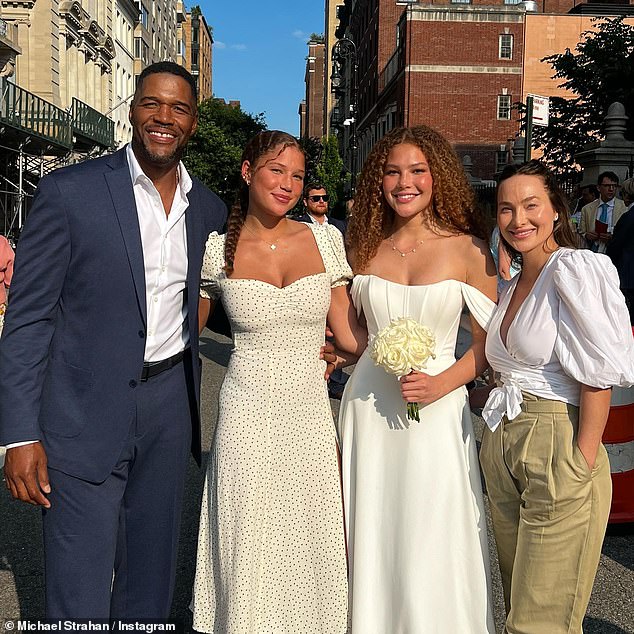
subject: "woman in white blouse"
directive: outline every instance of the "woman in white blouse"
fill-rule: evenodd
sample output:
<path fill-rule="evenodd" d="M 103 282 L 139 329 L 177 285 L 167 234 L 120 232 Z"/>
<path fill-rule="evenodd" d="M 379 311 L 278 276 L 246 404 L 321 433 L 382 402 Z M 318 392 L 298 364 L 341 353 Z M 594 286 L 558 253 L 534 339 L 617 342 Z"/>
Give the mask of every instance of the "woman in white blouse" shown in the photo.
<path fill-rule="evenodd" d="M 551 173 L 537 160 L 524 165 L 508 167 L 502 175 L 498 189 L 497 216 L 502 238 L 515 261 L 521 262 L 522 269 L 502 293 L 488 331 L 486 353 L 490 364 L 501 377 L 501 386 L 492 391 L 482 413 L 487 424 L 482 443 L 481 460 L 488 491 L 502 577 L 507 614 L 505 633 L 580 633 L 598 564 L 610 506 L 611 486 L 609 463 L 601 439 L 608 415 L 612 386 L 634 383 L 634 342 L 617 274 L 607 256 L 574 249 L 575 239 L 565 198 Z"/>

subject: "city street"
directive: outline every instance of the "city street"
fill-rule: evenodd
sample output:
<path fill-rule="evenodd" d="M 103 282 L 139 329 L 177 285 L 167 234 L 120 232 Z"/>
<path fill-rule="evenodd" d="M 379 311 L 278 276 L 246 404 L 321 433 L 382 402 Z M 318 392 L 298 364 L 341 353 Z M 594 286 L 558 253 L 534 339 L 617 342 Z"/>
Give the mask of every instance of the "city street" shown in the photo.
<path fill-rule="evenodd" d="M 10 500 L 6 488 L 2 485 L 0 492 L 0 632 L 4 631 L 1 619 L 36 619 L 43 617 L 43 573 L 40 516 L 39 510 Z M 634 526 L 629 525 L 610 530 L 604 544 L 602 559 L 584 628 L 585 634 L 634 634 Z M 172 616 L 186 623 L 186 631 L 190 631 L 188 607 L 193 580 L 199 507 L 202 488 L 203 472 L 191 461 L 185 499 L 176 590 Z M 204 331 L 201 342 L 204 367 L 202 404 L 204 427 L 203 447 L 209 447 L 214 420 L 216 419 L 218 390 L 230 355 L 231 344 L 229 340 Z M 494 605 L 498 632 L 502 629 L 503 607 L 494 547 L 491 543 L 493 565 Z M 475 419 L 479 438 L 481 432 L 482 421 Z M 339 403 L 333 400 L 335 413 Z"/>

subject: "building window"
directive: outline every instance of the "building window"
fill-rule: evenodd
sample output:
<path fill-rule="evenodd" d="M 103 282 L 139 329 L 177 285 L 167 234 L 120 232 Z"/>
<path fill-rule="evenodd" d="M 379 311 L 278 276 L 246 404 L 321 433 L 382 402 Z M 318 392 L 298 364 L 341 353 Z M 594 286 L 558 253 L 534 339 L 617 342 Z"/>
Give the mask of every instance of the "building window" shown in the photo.
<path fill-rule="evenodd" d="M 520 4 L 525 0 L 504 0 L 504 4 L 507 5 L 516 5 Z"/>
<path fill-rule="evenodd" d="M 471 0 L 451 0 L 451 3 L 454 4 L 471 4 Z"/>
<path fill-rule="evenodd" d="M 509 34 L 501 34 L 499 37 L 499 59 L 506 59 L 511 60 L 513 56 L 513 35 Z"/>
<path fill-rule="evenodd" d="M 496 173 L 501 172 L 508 163 L 508 153 L 506 149 L 500 150 L 496 152 Z"/>
<path fill-rule="evenodd" d="M 139 13 L 140 11 L 139 17 L 140 23 L 147 29 L 148 25 L 149 14 L 147 9 L 143 3 L 139 3 Z"/>
<path fill-rule="evenodd" d="M 511 116 L 511 95 L 498 95 L 497 102 L 497 120 L 510 120 Z"/>
<path fill-rule="evenodd" d="M 142 38 L 138 37 L 134 39 L 134 52 L 135 58 L 139 59 L 145 64 L 149 64 L 149 48 L 148 44 L 144 42 Z"/>

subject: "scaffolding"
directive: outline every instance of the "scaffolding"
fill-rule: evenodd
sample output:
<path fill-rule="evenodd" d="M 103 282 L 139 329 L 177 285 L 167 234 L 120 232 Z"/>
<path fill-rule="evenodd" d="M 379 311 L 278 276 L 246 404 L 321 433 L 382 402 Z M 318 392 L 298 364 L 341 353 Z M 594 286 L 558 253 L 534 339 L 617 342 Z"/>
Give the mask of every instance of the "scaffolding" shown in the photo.
<path fill-rule="evenodd" d="M 17 238 L 22 228 L 38 183 L 43 176 L 58 168 L 73 162 L 71 152 L 58 156 L 47 156 L 41 151 L 36 154 L 27 152 L 28 136 L 24 142 L 17 148 L 0 145 L 0 194 L 0 219 L 3 235 Z"/>

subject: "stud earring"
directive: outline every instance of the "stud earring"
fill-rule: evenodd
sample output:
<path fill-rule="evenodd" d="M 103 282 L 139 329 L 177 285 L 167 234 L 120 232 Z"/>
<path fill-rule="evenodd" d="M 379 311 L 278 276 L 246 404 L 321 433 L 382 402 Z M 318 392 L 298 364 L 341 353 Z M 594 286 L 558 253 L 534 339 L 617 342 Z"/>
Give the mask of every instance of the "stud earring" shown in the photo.
<path fill-rule="evenodd" d="M 557 220 L 558 222 L 559 217 L 559 214 L 556 214 L 554 218 L 555 223 Z"/>

